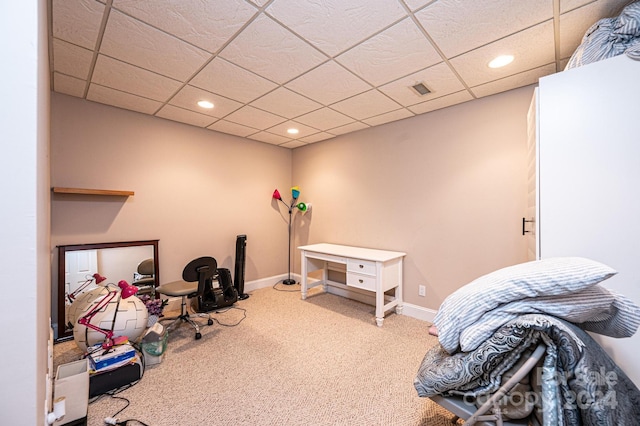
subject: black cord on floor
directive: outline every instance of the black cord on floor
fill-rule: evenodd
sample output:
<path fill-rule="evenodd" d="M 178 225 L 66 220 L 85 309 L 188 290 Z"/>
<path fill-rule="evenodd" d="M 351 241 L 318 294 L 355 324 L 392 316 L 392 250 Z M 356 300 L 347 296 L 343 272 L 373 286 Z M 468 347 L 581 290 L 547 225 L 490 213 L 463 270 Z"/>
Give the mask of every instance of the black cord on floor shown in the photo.
<path fill-rule="evenodd" d="M 286 292 L 296 292 L 300 291 L 300 284 L 298 283 L 293 284 L 289 285 L 282 284 L 282 283 L 283 282 L 279 281 L 275 284 L 274 284 L 272 288 L 277 291 Z M 277 287 L 279 284 L 283 285 L 287 287 L 296 287 L 296 289 L 292 290 L 287 290 L 281 289 Z"/>
<path fill-rule="evenodd" d="M 117 396 L 110 394 L 111 398 L 121 400 L 126 402 L 125 406 L 120 409 L 116 412 L 110 417 L 105 418 L 104 422 L 109 425 L 128 426 L 130 422 L 134 422 L 143 426 L 150 426 L 145 423 L 137 419 L 133 419 L 119 420 L 116 416 L 126 409 L 130 405 L 130 401 L 126 398 Z"/>
<path fill-rule="evenodd" d="M 233 306 L 230 307 L 224 310 L 216 310 L 215 312 L 216 314 L 220 314 L 225 313 L 232 309 L 234 309 L 239 310 L 243 312 L 243 316 L 240 320 L 233 324 L 226 324 L 221 322 L 216 318 L 211 318 L 221 326 L 230 327 L 234 327 L 238 325 L 247 317 L 247 313 L 246 309 Z"/>

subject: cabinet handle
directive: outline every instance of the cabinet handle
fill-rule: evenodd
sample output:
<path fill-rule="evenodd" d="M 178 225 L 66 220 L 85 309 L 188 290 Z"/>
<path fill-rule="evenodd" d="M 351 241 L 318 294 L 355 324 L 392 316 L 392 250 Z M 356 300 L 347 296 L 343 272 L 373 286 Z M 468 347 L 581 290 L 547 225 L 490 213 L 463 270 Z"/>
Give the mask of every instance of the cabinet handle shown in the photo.
<path fill-rule="evenodd" d="M 525 224 L 528 223 L 532 223 L 535 221 L 534 219 L 526 220 L 527 219 L 523 217 L 522 220 L 522 235 L 524 235 L 527 233 L 531 232 L 530 230 L 526 230 L 525 228 Z"/>
<path fill-rule="evenodd" d="M 362 284 L 364 281 L 361 279 L 359 279 L 359 283 Z"/>
<path fill-rule="evenodd" d="M 360 264 L 359 267 L 361 269 L 365 268 L 364 267 L 364 265 Z"/>

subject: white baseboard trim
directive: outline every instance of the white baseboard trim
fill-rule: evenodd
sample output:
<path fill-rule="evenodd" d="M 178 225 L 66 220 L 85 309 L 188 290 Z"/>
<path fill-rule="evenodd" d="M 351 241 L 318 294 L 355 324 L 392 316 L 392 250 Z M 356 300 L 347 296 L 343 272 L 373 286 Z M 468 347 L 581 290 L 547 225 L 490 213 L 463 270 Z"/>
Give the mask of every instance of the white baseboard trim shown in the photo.
<path fill-rule="evenodd" d="M 289 274 L 283 274 L 251 281 L 245 282 L 244 289 L 245 293 L 259 289 L 267 287 L 271 287 L 289 277 Z M 291 278 L 295 280 L 299 283 L 300 281 L 300 276 L 296 274 L 291 274 Z"/>
<path fill-rule="evenodd" d="M 431 309 L 423 307 L 418 305 L 410 304 L 405 302 L 403 305 L 403 310 L 402 314 L 410 317 L 429 322 L 433 322 L 433 320 L 437 312 L 436 310 Z"/>
<path fill-rule="evenodd" d="M 330 285 L 328 287 L 329 293 L 348 298 L 353 299 L 366 304 L 375 305 L 375 295 L 371 292 L 345 288 L 347 286 L 341 287 Z M 432 322 L 437 312 L 435 310 L 404 302 L 402 314 L 414 318 L 424 321 Z M 288 273 L 245 282 L 244 291 L 246 293 L 262 288 L 271 287 L 289 277 Z M 181 297 L 169 298 L 169 303 L 166 309 L 175 310 L 180 310 Z M 296 280 L 299 284 L 301 278 L 299 274 L 291 274 L 291 278 Z M 312 282 L 318 280 L 309 280 Z"/>

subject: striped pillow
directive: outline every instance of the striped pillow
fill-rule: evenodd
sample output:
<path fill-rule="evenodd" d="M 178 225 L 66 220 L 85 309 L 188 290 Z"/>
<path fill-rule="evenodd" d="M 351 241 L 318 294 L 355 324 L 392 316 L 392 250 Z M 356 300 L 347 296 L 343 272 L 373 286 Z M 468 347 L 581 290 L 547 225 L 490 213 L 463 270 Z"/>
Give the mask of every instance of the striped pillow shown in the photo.
<path fill-rule="evenodd" d="M 445 299 L 441 305 L 433 321 L 438 330 L 439 342 L 447 352 L 452 353 L 458 350 L 461 332 L 475 322 L 485 313 L 503 304 L 527 298 L 564 295 L 582 290 L 594 285 L 616 274 L 615 270 L 603 264 L 589 259 L 577 257 L 558 257 L 523 263 L 501 269 L 480 277 L 459 289 Z"/>

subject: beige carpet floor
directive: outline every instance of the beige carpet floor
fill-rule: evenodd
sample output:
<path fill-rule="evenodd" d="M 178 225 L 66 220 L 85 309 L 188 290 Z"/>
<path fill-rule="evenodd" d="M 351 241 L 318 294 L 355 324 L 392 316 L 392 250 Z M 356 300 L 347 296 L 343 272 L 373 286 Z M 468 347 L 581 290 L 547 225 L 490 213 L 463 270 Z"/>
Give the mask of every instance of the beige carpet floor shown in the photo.
<path fill-rule="evenodd" d="M 170 333 L 167 349 L 161 363 L 147 367 L 141 380 L 134 386 L 118 394 L 129 401 L 129 405 L 115 416 L 120 420 L 137 419 L 150 426 L 245 425 L 422 425 L 449 426 L 451 414 L 429 400 L 417 396 L 412 383 L 424 354 L 437 340 L 427 334 L 428 323 L 393 313 L 387 315 L 383 327 L 376 327 L 374 319 L 374 307 L 313 289 L 306 301 L 301 300 L 299 291 L 278 291 L 272 287 L 253 291 L 249 299 L 237 302 L 234 309 L 211 315 L 217 322 L 202 329 L 203 338 L 195 341 L 192 327 L 183 325 Z M 89 425 L 104 425 L 104 417 L 111 417 L 127 405 L 126 401 L 105 395 L 89 405 Z M 80 359 L 81 353 L 73 341 L 67 341 L 54 346 L 54 365 Z M 279 286 L 282 290 L 294 290 L 300 286 Z"/>

